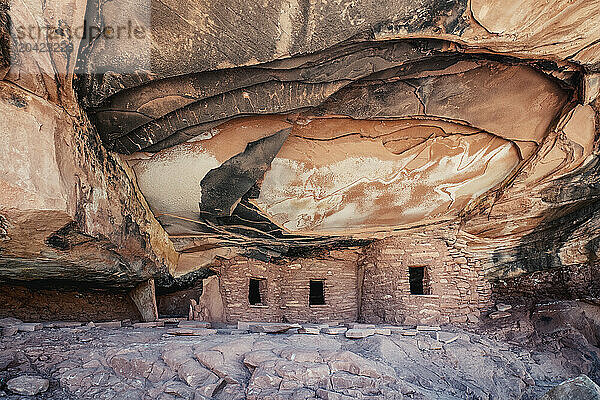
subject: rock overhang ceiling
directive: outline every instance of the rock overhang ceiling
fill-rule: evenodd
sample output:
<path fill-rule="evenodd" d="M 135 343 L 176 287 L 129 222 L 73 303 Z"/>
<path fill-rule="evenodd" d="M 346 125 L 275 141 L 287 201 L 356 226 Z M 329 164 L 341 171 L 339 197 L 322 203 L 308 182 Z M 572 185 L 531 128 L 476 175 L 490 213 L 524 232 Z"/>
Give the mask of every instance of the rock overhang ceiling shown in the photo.
<path fill-rule="evenodd" d="M 163 226 L 184 260 L 188 254 L 213 256 L 233 247 L 269 255 L 297 254 L 300 248 L 347 246 L 404 229 L 441 228 L 430 235 L 446 235 L 449 225 L 486 269 L 497 275 L 595 262 L 598 212 L 597 117 L 600 23 L 600 2 L 530 1 L 506 4 L 483 1 L 299 2 L 284 0 L 261 3 L 230 0 L 217 4 L 205 1 L 72 1 L 73 9 L 58 4 L 10 10 L 14 26 L 54 21 L 76 27 L 85 15 L 88 24 L 142 23 L 151 35 L 141 42 L 100 35 L 91 42 L 62 37 L 74 52 L 57 54 L 19 54 L 4 75 L 2 105 L 16 122 L 34 116 L 45 128 L 22 130 L 50 159 L 52 179 L 42 179 L 49 192 L 63 197 L 66 203 L 54 206 L 61 214 L 32 240 L 20 239 L 19 229 L 35 225 L 40 210 L 48 218 L 43 192 L 31 193 L 25 178 L 7 174 L 6 184 L 43 203 L 11 201 L 1 203 L 0 251 L 11 256 L 10 266 L 0 272 L 11 277 L 21 274 L 13 265 L 53 264 L 47 270 L 35 269 L 34 277 L 58 276 L 76 280 L 107 280 L 111 275 L 124 284 L 172 270 L 177 259 Z M 84 275 L 80 267 L 84 244 L 91 247 L 101 242 L 105 252 Z M 4 162 L 12 166 L 11 151 L 22 135 L 10 132 Z M 83 106 L 101 136 L 101 146 L 78 106 Z M 72 93 L 72 76 L 76 76 L 78 99 Z M 162 227 L 147 211 L 146 198 Z M 114 266 L 112 272 L 102 271 L 107 262 Z M 33 180 L 39 170 L 30 168 Z"/>
<path fill-rule="evenodd" d="M 455 43 L 428 39 L 409 39 L 345 44 L 323 51 L 250 66 L 150 79 L 103 98 L 87 96 L 89 116 L 97 126 L 106 146 L 125 155 L 135 173 L 140 188 L 159 221 L 182 250 L 235 246 L 258 248 L 260 254 L 279 255 L 299 246 L 323 246 L 351 238 L 370 239 L 384 232 L 456 220 L 465 210 L 488 192 L 498 188 L 532 157 L 563 114 L 573 107 L 581 77 L 578 67 L 481 53 L 468 53 Z"/>

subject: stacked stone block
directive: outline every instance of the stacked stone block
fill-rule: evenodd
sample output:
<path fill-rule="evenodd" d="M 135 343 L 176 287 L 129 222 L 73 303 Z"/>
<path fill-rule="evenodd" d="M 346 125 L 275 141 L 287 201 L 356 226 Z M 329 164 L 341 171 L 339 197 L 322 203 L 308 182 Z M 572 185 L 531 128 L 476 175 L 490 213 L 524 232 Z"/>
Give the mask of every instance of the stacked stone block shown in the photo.
<path fill-rule="evenodd" d="M 409 325 L 477 322 L 481 308 L 489 307 L 491 294 L 490 285 L 485 279 L 477 261 L 465 256 L 465 253 L 441 238 L 436 238 L 430 233 L 420 233 L 384 239 L 367 247 L 364 262 L 364 277 L 361 304 L 361 321 L 379 323 L 383 322 Z M 411 294 L 409 282 L 409 268 L 423 265 L 426 269 L 428 294 L 422 295 Z"/>
<path fill-rule="evenodd" d="M 270 263 L 238 257 L 223 262 L 217 269 L 221 279 L 221 290 L 225 305 L 226 319 L 232 322 L 239 320 L 277 322 L 287 321 L 300 322 L 332 322 L 355 321 L 358 317 L 357 261 L 359 254 L 355 251 L 331 251 L 328 255 L 321 258 L 301 259 L 286 263 Z M 324 280 L 325 305 L 309 305 L 309 280 Z M 251 305 L 248 300 L 250 278 L 266 279 L 266 290 L 261 293 L 262 305 Z"/>

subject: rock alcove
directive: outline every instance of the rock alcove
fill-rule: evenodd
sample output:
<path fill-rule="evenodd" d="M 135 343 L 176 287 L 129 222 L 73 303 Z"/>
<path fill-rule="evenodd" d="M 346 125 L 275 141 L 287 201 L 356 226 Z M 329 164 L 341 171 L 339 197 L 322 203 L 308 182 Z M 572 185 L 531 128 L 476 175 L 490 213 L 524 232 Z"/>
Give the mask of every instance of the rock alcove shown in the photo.
<path fill-rule="evenodd" d="M 541 5 L 534 0 L 509 7 L 478 1 L 365 2 L 309 4 L 281 1 L 256 4 L 236 0 L 220 4 L 162 1 L 73 1 L 72 7 L 12 5 L 2 9 L 2 78 L 1 105 L 5 139 L 0 150 L 4 196 L 0 205 L 0 279 L 8 284 L 77 288 L 82 286 L 124 291 L 155 278 L 160 291 L 189 288 L 206 274 L 204 267 L 220 268 L 238 257 L 286 266 L 313 261 L 339 250 L 360 270 L 399 242 L 408 247 L 426 238 L 433 247 L 443 244 L 467 275 L 475 274 L 499 296 L 532 291 L 544 298 L 589 296 L 597 292 L 598 216 L 597 104 L 600 27 L 596 2 L 576 6 L 564 1 Z M 65 51 L 57 52 L 9 51 L 28 47 L 19 27 L 58 25 L 46 39 Z M 82 20 L 96 35 L 73 36 Z"/>

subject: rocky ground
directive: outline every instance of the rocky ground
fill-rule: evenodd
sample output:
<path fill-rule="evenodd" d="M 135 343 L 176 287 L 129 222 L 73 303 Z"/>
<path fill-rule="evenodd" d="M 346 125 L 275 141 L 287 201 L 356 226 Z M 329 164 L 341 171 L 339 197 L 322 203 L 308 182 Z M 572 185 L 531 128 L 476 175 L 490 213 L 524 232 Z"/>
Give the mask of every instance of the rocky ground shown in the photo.
<path fill-rule="evenodd" d="M 593 321 L 577 301 L 540 305 L 535 311 L 512 311 L 511 315 L 470 331 L 445 327 L 440 330 L 418 330 L 411 327 L 377 330 L 357 329 L 368 337 L 349 339 L 345 334 L 299 333 L 293 328 L 284 333 L 263 333 L 231 328 L 214 329 L 166 326 L 162 327 L 122 326 L 118 324 L 61 327 L 26 325 L 19 329 L 38 331 L 9 333 L 6 322 L 0 345 L 0 396 L 11 400 L 25 398 L 17 393 L 19 384 L 30 390 L 38 384 L 43 391 L 44 380 L 20 382 L 15 377 L 34 376 L 48 380 L 49 387 L 35 398 L 44 399 L 244 399 L 304 399 L 308 398 L 341 399 L 357 398 L 376 399 L 536 399 L 564 380 L 586 374 L 597 381 L 599 363 L 597 348 L 590 343 L 595 333 Z M 555 329 L 542 329 L 537 323 L 542 320 L 555 322 Z M 250 326 L 250 330 L 279 330 L 276 325 Z M 587 325 L 577 320 L 583 314 Z"/>

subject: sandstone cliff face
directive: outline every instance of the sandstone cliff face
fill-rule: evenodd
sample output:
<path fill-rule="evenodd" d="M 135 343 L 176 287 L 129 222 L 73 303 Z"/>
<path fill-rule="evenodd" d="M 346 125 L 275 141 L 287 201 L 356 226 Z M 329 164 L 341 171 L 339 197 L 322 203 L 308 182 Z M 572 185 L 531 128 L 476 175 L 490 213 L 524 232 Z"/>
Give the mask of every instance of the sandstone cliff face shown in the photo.
<path fill-rule="evenodd" d="M 49 4 L 16 2 L 2 3 L 2 48 L 7 50 L 0 71 L 0 129 L 2 136 L 0 147 L 0 226 L 0 279 L 4 281 L 45 281 L 84 282 L 98 286 L 129 286 L 160 273 L 166 273 L 176 263 L 177 255 L 163 229 L 154 218 L 138 189 L 127 165 L 104 149 L 96 132 L 80 109 L 73 91 L 73 71 L 80 41 L 60 31 L 55 36 L 47 37 L 47 27 L 77 26 L 84 18 L 86 3 L 75 1 Z M 22 38 L 18 31 L 20 27 L 31 33 Z M 32 47 L 47 43 L 45 49 Z M 38 37 L 38 28 L 46 33 Z"/>
<path fill-rule="evenodd" d="M 293 257 L 305 251 L 364 244 L 391 235 L 424 232 L 459 244 L 464 255 L 475 260 L 489 279 L 498 279 L 498 294 L 524 284 L 513 277 L 534 272 L 550 284 L 547 293 L 592 294 L 600 238 L 598 219 L 598 93 L 600 86 L 600 2 L 532 1 L 503 4 L 481 0 L 465 1 L 326 2 L 309 3 L 284 0 L 262 4 L 243 1 L 212 2 L 152 1 L 147 4 L 122 0 L 107 2 L 75 2 L 73 14 L 61 6 L 21 5 L 7 11 L 14 24 L 30 17 L 33 24 L 58 20 L 73 27 L 85 18 L 90 25 L 123 27 L 123 34 L 71 40 L 67 53 L 8 53 L 2 92 L 4 147 L 0 185 L 8 195 L 0 204 L 5 241 L 0 242 L 1 277 L 14 280 L 55 279 L 136 282 L 151 276 L 181 275 L 210 264 L 215 256 Z M 25 235 L 39 219 L 48 220 L 32 240 Z M 14 32 L 5 48 L 17 46 L 20 40 Z M 560 274 L 559 283 L 546 278 L 545 273 Z M 35 263 L 49 268 L 27 268 Z"/>

